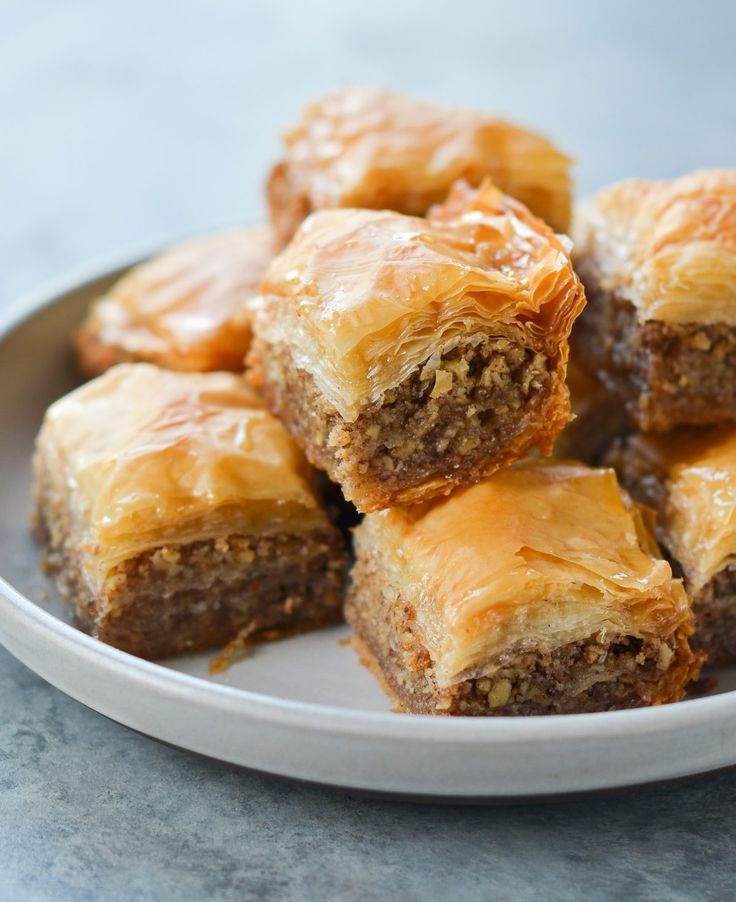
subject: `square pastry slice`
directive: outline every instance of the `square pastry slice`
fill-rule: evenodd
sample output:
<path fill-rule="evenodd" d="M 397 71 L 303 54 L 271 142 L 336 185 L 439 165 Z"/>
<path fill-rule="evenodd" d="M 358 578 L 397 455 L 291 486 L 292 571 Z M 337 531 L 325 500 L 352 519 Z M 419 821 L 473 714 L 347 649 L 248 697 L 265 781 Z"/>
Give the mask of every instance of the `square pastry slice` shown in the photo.
<path fill-rule="evenodd" d="M 552 714 L 608 710 L 677 701 L 699 669 L 699 658 L 690 651 L 691 615 L 689 600 L 680 580 L 673 579 L 670 565 L 661 558 L 644 516 L 618 485 L 613 470 L 596 470 L 570 462 L 526 464 L 497 474 L 482 483 L 429 504 L 368 514 L 356 531 L 356 563 L 345 609 L 361 654 L 405 712 L 458 715 Z"/>
<path fill-rule="evenodd" d="M 632 420 L 642 431 L 665 431 L 680 425 L 718 424 L 736 421 L 736 170 L 698 172 L 670 182 L 625 181 L 601 192 L 580 212 L 576 228 L 576 267 L 586 287 L 588 305 L 573 334 L 574 352 L 584 367 L 605 382 L 622 399 Z"/>
<path fill-rule="evenodd" d="M 36 444 L 35 477 L 38 532 L 46 547 L 46 564 L 83 627 L 103 641 L 141 657 L 158 658 L 212 647 L 265 630 L 300 630 L 339 618 L 344 555 L 342 539 L 329 520 L 314 490 L 310 468 L 295 444 L 241 378 L 226 373 L 186 374 L 163 370 L 147 364 L 121 364 L 50 406 Z"/>
<path fill-rule="evenodd" d="M 713 427 L 707 430 L 682 429 L 666 434 L 634 434 L 614 448 L 606 459 L 617 468 L 623 482 L 633 495 L 656 510 L 658 538 L 672 560 L 676 570 L 681 571 L 692 599 L 696 630 L 692 642 L 707 654 L 711 663 L 736 663 L 736 427 Z"/>
<path fill-rule="evenodd" d="M 557 230 L 568 231 L 571 200 L 570 158 L 559 151 L 549 140 L 533 132 L 487 114 L 423 102 L 385 90 L 352 88 L 335 92 L 307 107 L 299 123 L 285 135 L 285 159 L 273 170 L 267 190 L 274 228 L 282 242 L 288 241 L 301 221 L 312 211 L 325 208 L 352 207 L 393 210 L 412 215 L 424 215 L 431 205 L 442 202 L 455 180 L 463 179 L 476 186 L 488 176 L 503 190 L 518 199 Z"/>
<path fill-rule="evenodd" d="M 261 387 L 271 407 L 301 444 L 312 463 L 326 471 L 360 510 L 369 511 L 448 493 L 455 485 L 476 481 L 525 455 L 533 445 L 546 454 L 570 415 L 565 376 L 570 328 L 585 302 L 582 287 L 571 266 L 567 244 L 520 204 L 486 182 L 478 191 L 459 183 L 444 206 L 425 220 L 388 211 L 336 210 L 312 213 L 288 248 L 268 267 L 256 313 L 252 379 Z"/>
<path fill-rule="evenodd" d="M 125 362 L 150 362 L 169 369 L 197 372 L 220 370 L 241 371 L 251 336 L 250 302 L 257 293 L 259 281 L 273 256 L 273 235 L 268 227 L 254 227 L 213 234 L 180 244 L 129 271 L 95 302 L 75 338 L 79 367 L 86 377 L 98 376 L 114 364 Z"/>

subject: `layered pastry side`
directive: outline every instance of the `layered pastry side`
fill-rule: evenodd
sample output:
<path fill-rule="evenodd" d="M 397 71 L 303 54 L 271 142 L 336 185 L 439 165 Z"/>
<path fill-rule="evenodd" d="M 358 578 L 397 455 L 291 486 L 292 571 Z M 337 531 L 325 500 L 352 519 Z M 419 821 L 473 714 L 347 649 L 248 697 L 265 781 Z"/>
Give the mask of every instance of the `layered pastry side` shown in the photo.
<path fill-rule="evenodd" d="M 571 160 L 541 135 L 486 114 L 424 102 L 381 89 L 355 88 L 337 91 L 309 106 L 296 126 L 284 135 L 285 159 L 273 169 L 267 187 L 273 227 L 280 241 L 285 244 L 308 213 L 325 208 L 351 208 L 388 209 L 422 217 L 433 204 L 443 202 L 452 184 L 461 178 L 476 186 L 485 178 L 491 178 L 502 190 L 518 199 L 558 231 L 568 231 L 571 205 Z"/>
<path fill-rule="evenodd" d="M 736 427 L 712 427 L 708 429 L 680 429 L 668 434 L 634 434 L 616 445 L 606 458 L 618 471 L 623 482 L 636 497 L 657 511 L 658 538 L 678 571 L 682 573 L 693 602 L 696 630 L 692 643 L 707 654 L 710 664 L 736 663 Z"/>
<path fill-rule="evenodd" d="M 629 431 L 628 421 L 622 401 L 607 389 L 603 383 L 588 374 L 571 357 L 567 366 L 567 381 L 573 418 L 564 428 L 554 445 L 554 456 L 559 459 L 575 459 L 591 464 L 598 463 L 601 456 L 612 444 L 616 438 Z"/>
<path fill-rule="evenodd" d="M 271 408 L 297 439 L 313 464 L 326 471 L 359 510 L 369 511 L 449 493 L 456 485 L 473 482 L 521 458 L 534 446 L 547 455 L 571 414 L 565 378 L 570 328 L 585 303 L 583 289 L 571 266 L 568 244 L 525 208 L 487 182 L 477 190 L 459 182 L 444 205 L 422 219 L 387 211 L 333 210 L 313 213 L 266 273 L 256 307 L 251 378 L 261 388 Z"/>
<path fill-rule="evenodd" d="M 585 285 L 589 304 L 573 335 L 573 352 L 589 373 L 594 374 L 622 399 L 633 422 L 642 431 L 665 431 L 683 425 L 712 425 L 736 421 L 736 170 L 700 171 L 673 181 L 624 181 L 601 192 L 581 209 L 576 225 L 576 268 Z"/>
<path fill-rule="evenodd" d="M 115 364 L 126 362 L 149 362 L 169 369 L 194 372 L 225 370 L 240 372 L 251 340 L 250 302 L 257 292 L 259 282 L 274 253 L 274 236 L 269 227 L 254 227 L 230 230 L 195 239 L 176 246 L 129 271 L 94 303 L 75 340 L 78 364 L 86 378 L 99 375 Z"/>
<path fill-rule="evenodd" d="M 619 486 L 613 471 L 567 462 L 533 462 L 501 472 L 478 485 L 460 489 L 447 498 L 412 507 L 368 514 L 356 531 L 356 562 L 346 604 L 346 618 L 353 628 L 359 653 L 404 712 L 451 715 L 557 714 L 611 710 L 678 701 L 699 670 L 700 660 L 687 643 L 692 630 L 690 603 L 681 581 L 673 578 L 670 565 L 661 558 L 645 515 Z"/>
<path fill-rule="evenodd" d="M 167 371 L 148 364 L 121 364 L 50 406 L 37 440 L 34 468 L 38 534 L 45 547 L 45 563 L 83 628 L 103 641 L 138 656 L 154 659 L 216 647 L 234 639 L 257 639 L 271 631 L 299 631 L 339 620 L 345 555 L 343 540 L 328 518 L 313 485 L 311 471 L 301 452 L 244 381 L 230 373 L 190 374 Z"/>

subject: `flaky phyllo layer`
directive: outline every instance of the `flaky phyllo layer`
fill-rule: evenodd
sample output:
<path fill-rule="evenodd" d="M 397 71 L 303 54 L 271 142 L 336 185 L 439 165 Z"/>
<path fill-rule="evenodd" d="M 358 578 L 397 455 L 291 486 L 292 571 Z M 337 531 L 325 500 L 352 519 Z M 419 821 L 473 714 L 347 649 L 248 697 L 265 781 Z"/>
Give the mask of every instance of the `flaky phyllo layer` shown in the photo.
<path fill-rule="evenodd" d="M 410 508 L 393 509 L 367 515 L 355 535 L 361 553 L 376 554 L 390 574 L 389 582 L 409 603 L 416 603 L 416 617 L 441 687 L 495 670 L 502 652 L 523 653 L 524 646 L 552 650 L 600 633 L 644 638 L 669 636 L 690 619 L 689 601 L 680 581 L 673 579 L 670 565 L 661 559 L 651 531 L 639 508 L 618 485 L 613 470 L 587 468 L 579 463 L 532 463 L 498 473 L 479 485 L 459 490 L 447 498 Z"/>
<path fill-rule="evenodd" d="M 74 540 L 83 550 L 89 585 L 96 591 L 118 563 L 166 543 L 186 543 L 240 533 L 296 532 L 326 523 L 326 516 L 315 497 L 310 468 L 284 428 L 264 408 L 261 401 L 240 377 L 227 373 L 189 374 L 171 372 L 146 364 L 119 365 L 50 406 L 37 442 L 36 466 L 39 483 L 51 497 L 68 506 Z"/>
<path fill-rule="evenodd" d="M 663 541 L 683 568 L 691 590 L 696 593 L 723 568 L 736 562 L 736 430 L 732 427 L 705 429 L 682 429 L 666 434 L 637 434 L 630 437 L 629 446 L 643 459 L 661 482 L 664 490 L 659 522 Z"/>
<path fill-rule="evenodd" d="M 93 332 L 102 344 L 119 349 L 129 355 L 177 370 L 198 371 L 239 368 L 250 340 L 251 322 L 250 302 L 257 293 L 259 282 L 273 255 L 273 237 L 268 227 L 255 227 L 216 233 L 182 243 L 132 269 L 110 288 L 93 306 L 83 328 L 83 332 Z"/>
<path fill-rule="evenodd" d="M 434 209 L 426 220 L 388 211 L 348 210 L 321 211 L 309 216 L 285 251 L 272 263 L 262 283 L 255 328 L 267 342 L 288 347 L 298 367 L 309 371 L 323 393 L 346 421 L 355 421 L 362 407 L 377 400 L 407 377 L 411 371 L 477 333 L 508 338 L 550 356 L 552 368 L 567 361 L 569 329 L 584 305 L 584 291 L 571 266 L 568 243 L 522 206 L 486 181 L 477 191 L 458 183 L 445 205 Z"/>
<path fill-rule="evenodd" d="M 572 161 L 543 136 L 487 114 L 423 102 L 382 89 L 351 88 L 338 91 L 309 106 L 297 126 L 284 136 L 288 177 L 294 191 L 306 199 L 311 210 L 340 207 L 388 208 L 412 215 L 424 215 L 431 205 L 443 201 L 454 180 L 463 179 L 476 186 L 488 176 L 505 192 L 515 197 L 557 229 L 566 231 L 569 225 L 571 186 L 569 171 Z"/>
<path fill-rule="evenodd" d="M 697 172 L 672 181 L 649 182 L 631 179 L 606 188 L 581 207 L 576 217 L 576 255 L 593 263 L 600 287 L 635 304 L 641 320 L 659 320 L 667 322 L 736 323 L 736 170 L 713 170 Z"/>

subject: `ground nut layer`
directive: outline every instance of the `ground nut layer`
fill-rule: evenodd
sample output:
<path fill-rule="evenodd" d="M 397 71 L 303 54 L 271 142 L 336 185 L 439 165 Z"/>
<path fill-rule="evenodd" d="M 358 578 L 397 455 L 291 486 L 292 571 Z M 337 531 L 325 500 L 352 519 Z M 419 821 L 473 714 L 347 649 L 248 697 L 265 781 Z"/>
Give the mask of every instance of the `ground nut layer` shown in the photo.
<path fill-rule="evenodd" d="M 458 484 L 476 482 L 494 471 L 519 459 L 537 441 L 545 453 L 568 417 L 566 405 L 560 403 L 561 377 L 544 355 L 504 338 L 474 337 L 446 352 L 441 358 L 414 371 L 404 382 L 361 411 L 356 421 L 348 424 L 322 395 L 310 374 L 296 367 L 288 350 L 256 340 L 256 355 L 268 404 L 301 444 L 311 462 L 327 472 L 359 509 L 369 511 L 447 493 Z"/>
<path fill-rule="evenodd" d="M 531 642 L 506 651 L 496 660 L 488 663 L 493 675 L 467 679 L 446 689 L 436 684 L 432 659 L 421 638 L 413 604 L 385 581 L 385 572 L 375 557 L 363 557 L 354 568 L 346 606 L 346 618 L 355 631 L 357 648 L 365 664 L 372 669 L 401 710 L 410 713 L 481 716 L 579 713 L 637 707 L 679 700 L 698 667 L 689 648 L 685 630 L 668 637 L 645 639 L 628 636 L 592 636 L 549 652 Z"/>
<path fill-rule="evenodd" d="M 576 267 L 585 287 L 588 303 L 575 325 L 571 339 L 576 359 L 591 375 L 595 375 L 622 399 L 632 422 L 643 431 L 666 431 L 680 425 L 704 425 L 736 421 L 736 328 L 727 324 L 667 323 L 652 320 L 640 322 L 633 304 L 600 289 L 595 267 L 591 261 L 581 260 Z"/>

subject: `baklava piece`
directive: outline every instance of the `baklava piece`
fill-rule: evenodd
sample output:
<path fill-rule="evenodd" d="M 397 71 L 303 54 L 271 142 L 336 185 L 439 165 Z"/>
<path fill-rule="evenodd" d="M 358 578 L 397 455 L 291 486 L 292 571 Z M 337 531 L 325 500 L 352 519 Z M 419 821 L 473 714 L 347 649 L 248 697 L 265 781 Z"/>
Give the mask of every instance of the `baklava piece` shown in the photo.
<path fill-rule="evenodd" d="M 122 364 L 55 403 L 48 411 L 36 445 L 35 480 L 38 533 L 46 548 L 46 565 L 83 627 L 100 640 L 136 655 L 153 659 L 215 647 L 238 637 L 256 639 L 268 630 L 299 631 L 339 619 L 344 555 L 342 539 L 329 520 L 313 488 L 311 471 L 296 445 L 241 378 L 229 373 L 189 374 L 166 371 L 147 364 Z"/>
<path fill-rule="evenodd" d="M 76 347 L 79 366 L 86 378 L 99 375 L 115 364 L 126 362 L 150 362 L 169 369 L 194 372 L 221 370 L 241 371 L 251 336 L 250 302 L 257 293 L 258 284 L 273 255 L 273 237 L 270 228 L 257 227 L 217 233 L 181 244 L 131 270 L 109 289 L 93 306 L 76 336 Z"/>
<path fill-rule="evenodd" d="M 599 378 L 622 399 L 633 422 L 643 431 L 665 431 L 680 425 L 719 424 L 736 421 L 736 170 L 699 172 L 670 182 L 625 181 L 599 193 L 581 212 L 576 229 L 576 267 L 586 287 L 588 305 L 573 334 L 573 348 L 582 365 Z"/>
<path fill-rule="evenodd" d="M 736 663 L 736 427 L 713 427 L 701 430 L 681 429 L 668 434 L 635 434 L 616 446 L 606 458 L 619 472 L 622 480 L 635 497 L 657 510 L 658 538 L 677 570 L 681 571 L 692 599 L 695 618 L 693 644 L 707 653 L 710 664 Z"/>
<path fill-rule="evenodd" d="M 583 289 L 572 268 L 566 244 L 523 206 L 487 183 L 476 191 L 460 183 L 445 205 L 425 220 L 387 211 L 335 210 L 313 213 L 265 275 L 255 320 L 251 378 L 315 464 L 327 472 L 359 510 L 368 511 L 448 493 L 456 485 L 475 481 L 521 458 L 534 445 L 547 454 L 570 415 L 565 377 L 569 331 L 584 302 Z"/>
<path fill-rule="evenodd" d="M 345 614 L 355 633 L 357 649 L 405 713 L 457 715 L 557 714 L 611 710 L 678 701 L 699 669 L 700 659 L 689 650 L 688 637 L 692 631 L 689 601 L 680 580 L 673 579 L 670 565 L 662 559 L 642 512 L 619 487 L 613 470 L 592 470 L 581 464 L 539 462 L 500 472 L 479 485 L 455 491 L 449 498 L 414 507 L 368 514 L 356 532 L 356 559 Z"/>
<path fill-rule="evenodd" d="M 554 457 L 561 459 L 576 459 L 591 464 L 597 463 L 602 455 L 612 444 L 617 437 L 628 431 L 627 419 L 622 402 L 617 396 L 608 391 L 604 385 L 581 369 L 574 360 L 569 359 L 567 369 L 567 383 L 570 395 L 571 407 L 574 419 L 565 426 L 554 446 Z"/>
<path fill-rule="evenodd" d="M 568 231 L 571 200 L 570 160 L 543 136 L 489 115 L 422 102 L 382 89 L 343 89 L 309 106 L 297 126 L 285 134 L 285 159 L 272 172 L 267 189 L 272 221 L 278 237 L 285 244 L 305 217 L 316 209 L 348 207 L 392 210 L 422 217 L 433 204 L 443 202 L 453 183 L 461 178 L 476 186 L 488 176 L 504 191 L 521 201 L 558 231 Z"/>

